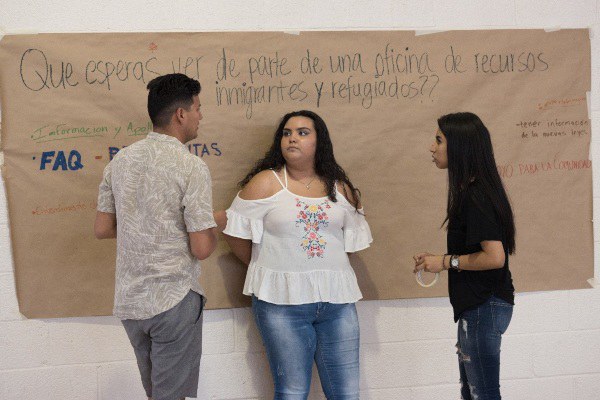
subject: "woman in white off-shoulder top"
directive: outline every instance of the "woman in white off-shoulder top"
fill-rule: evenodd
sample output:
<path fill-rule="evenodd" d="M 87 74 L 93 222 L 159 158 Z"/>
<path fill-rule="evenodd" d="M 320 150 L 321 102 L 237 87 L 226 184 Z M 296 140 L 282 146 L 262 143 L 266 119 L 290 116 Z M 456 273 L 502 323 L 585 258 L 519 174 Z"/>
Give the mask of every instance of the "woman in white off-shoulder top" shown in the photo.
<path fill-rule="evenodd" d="M 355 304 L 362 296 L 347 254 L 367 248 L 373 240 L 360 203 L 359 192 L 335 160 L 327 126 L 317 114 L 309 111 L 299 111 L 285 115 L 277 128 L 271 148 L 241 182 L 242 189 L 226 212 L 227 224 L 223 232 L 233 252 L 249 266 L 243 292 L 252 297 L 252 306 L 256 322 L 266 348 L 275 386 L 275 399 L 306 399 L 309 392 L 313 359 L 317 365 L 323 389 L 328 399 L 359 399 L 359 327 Z"/>

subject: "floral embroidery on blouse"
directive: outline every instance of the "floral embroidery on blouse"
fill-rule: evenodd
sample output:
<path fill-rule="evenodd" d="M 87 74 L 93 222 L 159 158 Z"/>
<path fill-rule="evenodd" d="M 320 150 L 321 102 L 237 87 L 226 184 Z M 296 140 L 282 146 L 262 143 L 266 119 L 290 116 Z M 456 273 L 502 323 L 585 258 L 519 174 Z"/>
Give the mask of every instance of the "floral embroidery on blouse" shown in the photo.
<path fill-rule="evenodd" d="M 315 257 L 323 257 L 324 252 L 327 242 L 324 237 L 319 234 L 320 226 L 326 227 L 329 222 L 329 218 L 325 210 L 332 208 L 327 200 L 317 204 L 313 204 L 309 205 L 297 198 L 296 199 L 296 207 L 300 209 L 297 214 L 296 227 L 302 226 L 304 230 L 304 235 L 300 245 L 307 254 L 309 259 Z"/>

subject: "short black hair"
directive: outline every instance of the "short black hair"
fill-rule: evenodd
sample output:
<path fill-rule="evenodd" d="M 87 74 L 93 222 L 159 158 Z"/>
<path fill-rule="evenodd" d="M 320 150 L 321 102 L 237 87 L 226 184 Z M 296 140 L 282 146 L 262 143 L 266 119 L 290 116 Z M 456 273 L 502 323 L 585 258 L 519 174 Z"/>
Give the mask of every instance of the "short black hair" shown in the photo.
<path fill-rule="evenodd" d="M 188 109 L 193 103 L 193 97 L 199 94 L 201 90 L 200 84 L 197 80 L 190 78 L 183 74 L 179 73 L 174 73 L 161 76 L 155 78 L 148 83 L 147 88 L 149 90 L 147 107 L 150 118 L 155 127 L 165 127 L 169 125 L 172 114 L 180 107 Z"/>

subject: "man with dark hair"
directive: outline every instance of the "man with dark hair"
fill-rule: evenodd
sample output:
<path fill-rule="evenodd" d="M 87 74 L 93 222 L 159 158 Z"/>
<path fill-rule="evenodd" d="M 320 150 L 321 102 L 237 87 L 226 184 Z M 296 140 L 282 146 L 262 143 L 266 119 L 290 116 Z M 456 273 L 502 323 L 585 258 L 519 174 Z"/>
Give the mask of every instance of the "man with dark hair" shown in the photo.
<path fill-rule="evenodd" d="M 216 248 L 215 223 L 212 210 L 212 190 L 209 170 L 200 158 L 190 153 L 184 144 L 197 137 L 199 122 L 202 118 L 199 99 L 200 83 L 182 74 L 171 74 L 155 78 L 148 85 L 148 111 L 155 128 L 147 137 L 121 150 L 106 167 L 99 189 L 98 206 L 94 230 L 97 238 L 117 238 L 117 258 L 113 315 L 121 319 L 135 352 L 144 388 L 148 397 L 155 400 L 169 400 L 197 396 L 202 338 L 202 312 L 205 299 L 198 280 L 200 273 L 200 260 L 207 258 Z"/>

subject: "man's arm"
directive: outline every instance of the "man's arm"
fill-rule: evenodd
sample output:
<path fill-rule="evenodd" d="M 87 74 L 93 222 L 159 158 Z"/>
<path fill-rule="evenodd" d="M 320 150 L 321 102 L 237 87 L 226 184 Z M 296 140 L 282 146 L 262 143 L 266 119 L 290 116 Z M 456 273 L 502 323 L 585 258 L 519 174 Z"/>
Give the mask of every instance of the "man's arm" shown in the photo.
<path fill-rule="evenodd" d="M 94 227 L 94 232 L 97 239 L 102 239 L 117 238 L 117 223 L 116 214 L 112 213 L 108 213 L 97 211 Z"/>
<path fill-rule="evenodd" d="M 213 253 L 216 248 L 217 244 L 217 238 L 215 228 L 211 228 L 197 232 L 189 232 L 190 247 L 193 255 L 200 260 L 203 260 L 207 258 Z"/>
<path fill-rule="evenodd" d="M 212 190 L 210 172 L 205 164 L 198 159 L 194 164 L 190 174 L 187 186 L 182 200 L 183 212 L 183 217 L 188 233 L 190 248 L 192 255 L 198 259 L 203 260 L 209 257 L 215 251 L 217 244 L 217 239 L 212 207 Z"/>

